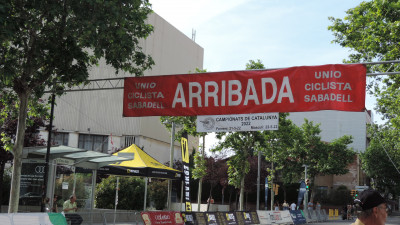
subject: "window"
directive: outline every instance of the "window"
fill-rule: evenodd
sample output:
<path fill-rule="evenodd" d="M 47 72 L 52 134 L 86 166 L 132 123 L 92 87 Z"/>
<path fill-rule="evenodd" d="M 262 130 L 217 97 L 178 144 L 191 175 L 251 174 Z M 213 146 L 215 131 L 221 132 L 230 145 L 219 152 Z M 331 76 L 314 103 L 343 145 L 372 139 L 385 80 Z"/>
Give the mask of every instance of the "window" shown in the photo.
<path fill-rule="evenodd" d="M 132 145 L 133 144 L 135 144 L 135 136 L 125 136 L 125 143 L 124 147 L 128 147 Z"/>
<path fill-rule="evenodd" d="M 316 189 L 316 196 L 320 197 L 321 198 L 327 198 L 328 194 L 328 187 L 326 186 L 317 186 Z"/>
<path fill-rule="evenodd" d="M 52 144 L 57 145 L 63 145 L 68 146 L 69 133 L 55 132 L 53 132 L 52 136 L 51 140 L 52 138 Z"/>
<path fill-rule="evenodd" d="M 87 150 L 91 150 L 100 152 L 107 153 L 108 147 L 108 136 L 102 135 L 101 135 L 80 134 L 79 133 L 78 147 Z"/>

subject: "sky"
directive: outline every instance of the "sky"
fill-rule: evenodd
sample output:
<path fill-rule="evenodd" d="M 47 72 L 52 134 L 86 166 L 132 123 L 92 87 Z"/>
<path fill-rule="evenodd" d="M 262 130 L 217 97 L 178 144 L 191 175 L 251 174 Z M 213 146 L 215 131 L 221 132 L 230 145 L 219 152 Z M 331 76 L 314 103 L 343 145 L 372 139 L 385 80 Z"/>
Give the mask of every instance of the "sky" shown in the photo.
<path fill-rule="evenodd" d="M 353 8 L 360 4 L 363 0 L 150 0 L 153 11 L 190 38 L 195 29 L 195 42 L 204 48 L 204 61 L 203 68 L 210 72 L 240 70 L 244 70 L 249 60 L 261 60 L 266 68 L 279 68 L 297 66 L 307 66 L 342 63 L 350 53 L 348 49 L 343 48 L 339 45 L 332 42 L 334 38 L 333 33 L 327 29 L 332 23 L 327 17 L 344 18 L 348 9 Z M 373 98 L 367 96 L 366 103 L 366 109 L 373 109 L 375 102 Z M 380 122 L 380 116 L 375 113 L 373 121 Z M 212 135 L 206 138 L 206 143 L 212 139 Z"/>

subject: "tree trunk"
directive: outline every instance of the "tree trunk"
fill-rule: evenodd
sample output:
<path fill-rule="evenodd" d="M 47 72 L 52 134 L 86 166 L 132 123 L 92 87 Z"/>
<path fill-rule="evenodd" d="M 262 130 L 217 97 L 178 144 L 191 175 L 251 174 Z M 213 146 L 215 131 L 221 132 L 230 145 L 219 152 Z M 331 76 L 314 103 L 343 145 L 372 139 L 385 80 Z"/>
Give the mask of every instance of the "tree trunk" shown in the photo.
<path fill-rule="evenodd" d="M 244 209 L 244 188 L 245 190 L 244 183 L 245 177 L 243 176 L 241 180 L 240 194 L 239 207 L 239 211 L 243 211 Z"/>
<path fill-rule="evenodd" d="M 246 199 L 245 210 L 249 209 L 248 208 L 248 192 L 244 192 L 246 193 L 246 197 L 245 195 Z"/>
<path fill-rule="evenodd" d="M 210 183 L 210 190 L 209 197 L 207 201 L 207 213 L 209 210 L 212 198 L 212 194 L 213 184 Z"/>
<path fill-rule="evenodd" d="M 231 206 L 232 202 L 232 194 L 234 190 L 231 188 L 230 187 L 229 198 L 229 206 Z"/>
<path fill-rule="evenodd" d="M 223 187 L 222 190 L 222 203 L 220 204 L 224 205 L 224 197 L 225 187 Z"/>
<path fill-rule="evenodd" d="M 3 183 L 4 181 L 3 176 L 4 178 L 4 172 L 5 164 L 7 161 L 5 160 L 0 162 L 0 187 L 3 187 Z M 3 188 L 0 188 L 0 207 L 3 203 Z M 0 208 L 0 212 L 1 214 L 1 210 Z M 5 153 L 4 155 L 6 155 Z"/>
<path fill-rule="evenodd" d="M 20 103 L 19 105 L 18 120 L 18 124 L 16 136 L 16 140 L 13 149 L 14 158 L 13 161 L 13 170 L 11 183 L 10 198 L 9 204 L 8 213 L 17 213 L 19 204 L 20 186 L 20 182 L 22 162 L 22 151 L 24 146 L 24 140 L 26 125 L 27 112 L 28 102 L 28 95 L 25 91 L 24 93 L 19 93 L 18 95 Z"/>
<path fill-rule="evenodd" d="M 235 210 L 238 210 L 238 192 L 239 191 L 235 190 Z"/>
<path fill-rule="evenodd" d="M 198 207 L 197 211 L 200 212 L 201 203 L 202 187 L 202 178 L 199 179 L 198 194 L 197 198 L 198 206 Z"/>

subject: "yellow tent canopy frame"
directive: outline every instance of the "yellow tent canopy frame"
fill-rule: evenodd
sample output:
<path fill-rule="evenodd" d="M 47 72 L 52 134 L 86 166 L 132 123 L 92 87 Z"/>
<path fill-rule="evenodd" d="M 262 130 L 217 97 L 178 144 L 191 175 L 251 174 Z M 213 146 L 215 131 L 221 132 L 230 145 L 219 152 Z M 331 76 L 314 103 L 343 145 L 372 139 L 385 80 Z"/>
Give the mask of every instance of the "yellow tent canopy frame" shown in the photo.
<path fill-rule="evenodd" d="M 134 144 L 118 152 L 113 154 L 113 155 L 126 158 L 131 158 L 133 159 L 120 162 L 103 167 L 98 170 L 98 173 L 103 174 L 108 174 L 126 176 L 136 176 L 157 178 L 172 179 L 181 179 L 181 171 L 172 168 L 164 165 L 158 161 Z"/>

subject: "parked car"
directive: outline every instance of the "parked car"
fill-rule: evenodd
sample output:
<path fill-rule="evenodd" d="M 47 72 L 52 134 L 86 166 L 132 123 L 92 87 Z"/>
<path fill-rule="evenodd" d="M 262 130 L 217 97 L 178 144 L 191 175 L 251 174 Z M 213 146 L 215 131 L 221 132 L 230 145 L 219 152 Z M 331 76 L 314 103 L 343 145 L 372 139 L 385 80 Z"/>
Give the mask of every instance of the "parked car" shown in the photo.
<path fill-rule="evenodd" d="M 21 205 L 41 205 L 42 196 L 38 193 L 32 192 L 28 192 L 22 195 L 21 194 L 19 201 Z"/>

